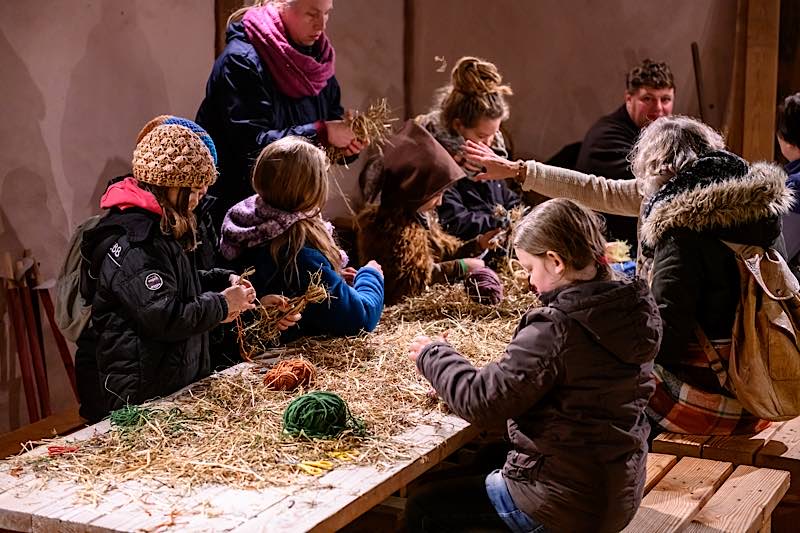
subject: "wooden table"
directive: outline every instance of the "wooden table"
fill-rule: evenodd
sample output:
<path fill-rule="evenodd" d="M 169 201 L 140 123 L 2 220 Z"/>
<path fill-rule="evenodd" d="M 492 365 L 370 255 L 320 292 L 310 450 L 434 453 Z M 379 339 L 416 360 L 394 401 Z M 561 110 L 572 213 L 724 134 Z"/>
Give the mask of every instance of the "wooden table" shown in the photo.
<path fill-rule="evenodd" d="M 735 467 L 731 463 L 690 457 L 678 458 L 673 455 L 650 453 L 648 458 L 645 494 L 641 506 L 633 520 L 623 532 L 630 533 L 679 532 L 758 532 L 769 533 L 771 526 L 771 514 L 789 487 L 789 473 L 779 470 L 746 466 Z"/>
<path fill-rule="evenodd" d="M 303 485 L 255 490 L 243 490 L 220 485 L 205 486 L 188 494 L 166 487 L 154 487 L 138 481 L 121 482 L 98 503 L 78 501 L 79 488 L 76 484 L 37 478 L 30 472 L 17 477 L 10 475 L 8 465 L 0 463 L 0 529 L 19 531 L 279 531 L 331 531 L 346 525 L 437 464 L 477 435 L 479 431 L 456 416 L 430 412 L 420 415 L 419 426 L 394 438 L 412 445 L 411 460 L 398 462 L 383 470 L 368 466 L 341 466 Z M 109 423 L 105 421 L 68 436 L 67 440 L 82 440 L 109 429 Z M 46 454 L 46 447 L 42 446 L 28 454 Z"/>

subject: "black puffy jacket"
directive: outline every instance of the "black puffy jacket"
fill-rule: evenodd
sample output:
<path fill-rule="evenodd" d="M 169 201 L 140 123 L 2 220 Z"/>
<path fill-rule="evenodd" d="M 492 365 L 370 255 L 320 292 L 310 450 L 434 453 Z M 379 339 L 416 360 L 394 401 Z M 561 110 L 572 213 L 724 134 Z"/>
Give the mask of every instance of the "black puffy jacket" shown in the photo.
<path fill-rule="evenodd" d="M 790 209 L 792 194 L 784 185 L 785 173 L 775 165 L 764 163 L 749 164 L 734 154 L 720 151 L 707 154 L 688 165 L 662 187 L 644 206 L 641 230 L 643 255 L 653 258 L 651 289 L 658 304 L 664 327 L 663 339 L 657 361 L 663 367 L 692 385 L 712 392 L 721 392 L 716 375 L 707 367 L 687 368 L 684 362 L 687 356 L 689 343 L 696 342 L 694 329 L 698 324 L 710 339 L 730 339 L 742 287 L 736 256 L 722 241 L 764 247 L 772 247 L 783 253 L 781 234 L 780 215 Z"/>
<path fill-rule="evenodd" d="M 220 292 L 203 292 L 204 289 L 220 290 L 227 286 L 230 270 L 197 271 L 180 244 L 159 230 L 160 215 L 139 207 L 129 207 L 123 210 L 113 206 L 97 227 L 84 235 L 82 250 L 84 257 L 91 257 L 95 249 L 110 232 L 120 235 L 108 247 L 99 265 L 92 304 L 92 320 L 83 337 L 84 347 L 76 355 L 76 366 L 81 368 L 79 383 L 82 414 L 93 421 L 127 404 L 138 404 L 153 398 L 170 394 L 210 373 L 208 332 L 227 316 L 227 304 Z M 87 401 L 101 402 L 103 405 L 85 405 Z M 92 379 L 92 362 L 95 368 L 96 381 Z M 95 345 L 92 361 L 91 343 Z"/>

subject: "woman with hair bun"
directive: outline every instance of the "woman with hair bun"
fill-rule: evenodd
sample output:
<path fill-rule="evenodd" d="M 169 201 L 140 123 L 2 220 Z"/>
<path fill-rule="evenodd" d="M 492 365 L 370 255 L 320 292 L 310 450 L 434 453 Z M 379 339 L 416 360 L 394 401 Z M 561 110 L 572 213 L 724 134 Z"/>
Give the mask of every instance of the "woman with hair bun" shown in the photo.
<path fill-rule="evenodd" d="M 461 164 L 464 160 L 460 154 L 462 144 L 467 140 L 485 145 L 500 157 L 509 158 L 504 137 L 500 130 L 501 123 L 509 117 L 509 107 L 505 98 L 513 93 L 510 86 L 502 84 L 502 77 L 494 64 L 475 57 L 460 58 L 452 70 L 451 83 L 436 92 L 434 108 L 428 113 L 417 118 L 416 122 L 422 126 Z M 464 240 L 469 240 L 489 231 L 501 227 L 504 222 L 494 214 L 498 205 L 508 210 L 519 204 L 519 197 L 502 181 L 487 182 L 474 180 L 475 172 L 467 166 L 465 170 L 466 179 L 461 179 L 445 192 L 441 205 L 438 209 L 439 221 L 447 232 Z"/>

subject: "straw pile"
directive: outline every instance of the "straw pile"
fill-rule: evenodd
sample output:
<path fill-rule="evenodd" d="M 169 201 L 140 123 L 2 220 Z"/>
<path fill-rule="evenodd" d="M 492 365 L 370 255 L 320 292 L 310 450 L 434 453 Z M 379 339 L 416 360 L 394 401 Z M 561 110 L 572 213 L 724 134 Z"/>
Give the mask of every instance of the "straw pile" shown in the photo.
<path fill-rule="evenodd" d="M 94 498 L 127 479 L 150 480 L 172 487 L 186 488 L 211 483 L 256 488 L 314 481 L 307 464 L 329 462 L 331 468 L 347 463 L 379 466 L 410 457 L 408 444 L 392 438 L 417 425 L 421 412 L 443 407 L 427 395 L 430 388 L 406 356 L 408 342 L 418 334 L 439 335 L 449 331 L 448 340 L 479 367 L 501 355 L 521 315 L 536 302 L 534 295 L 522 293 L 511 283 L 506 283 L 507 298 L 497 306 L 480 305 L 468 299 L 462 286 L 436 286 L 423 295 L 386 309 L 377 331 L 354 338 L 327 339 L 311 338 L 268 352 L 267 356 L 279 355 L 280 359 L 302 357 L 314 364 L 318 371 L 309 389 L 334 391 L 345 400 L 354 416 L 366 421 L 367 436 L 359 437 L 346 431 L 335 440 L 294 439 L 282 433 L 281 416 L 292 399 L 308 390 L 288 392 L 267 390 L 262 376 L 274 362 L 263 359 L 208 378 L 172 400 L 131 408 L 140 412 L 128 413 L 107 433 L 69 446 L 53 447 L 58 453 L 33 459 L 18 457 L 6 464 L 20 472 L 32 469 L 41 475 L 83 483 L 86 495 Z"/>

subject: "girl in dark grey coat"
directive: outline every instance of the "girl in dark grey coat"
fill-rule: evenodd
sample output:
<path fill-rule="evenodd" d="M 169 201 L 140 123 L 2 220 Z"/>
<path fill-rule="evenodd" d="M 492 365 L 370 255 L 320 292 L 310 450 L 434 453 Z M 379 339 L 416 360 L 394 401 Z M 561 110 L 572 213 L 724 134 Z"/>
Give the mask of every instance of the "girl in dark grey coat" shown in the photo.
<path fill-rule="evenodd" d="M 503 469 L 484 476 L 436 484 L 414 496 L 408 505 L 409 528 L 418 531 L 458 530 L 467 527 L 509 528 L 513 531 L 619 531 L 632 519 L 642 498 L 646 468 L 648 425 L 644 410 L 655 386 L 651 368 L 661 339 L 661 322 L 656 305 L 643 280 L 614 280 L 605 255 L 605 243 L 597 216 L 571 200 L 555 199 L 540 205 L 519 224 L 514 249 L 544 305 L 525 314 L 502 358 L 478 370 L 442 339 L 416 338 L 408 354 L 453 412 L 473 423 L 485 426 L 506 418 L 512 447 Z"/>

